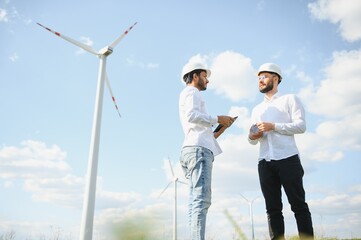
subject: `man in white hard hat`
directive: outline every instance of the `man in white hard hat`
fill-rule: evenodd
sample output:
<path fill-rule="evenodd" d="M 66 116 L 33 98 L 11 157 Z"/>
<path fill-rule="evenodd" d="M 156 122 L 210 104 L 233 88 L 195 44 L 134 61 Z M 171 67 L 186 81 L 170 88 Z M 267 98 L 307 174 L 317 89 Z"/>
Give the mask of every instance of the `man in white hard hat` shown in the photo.
<path fill-rule="evenodd" d="M 303 185 L 303 179 L 304 171 L 300 161 L 298 149 L 295 141 L 294 134 L 302 134 L 306 131 L 305 113 L 304 109 L 299 99 L 293 94 L 282 95 L 278 93 L 278 86 L 282 79 L 282 73 L 280 67 L 273 63 L 266 63 L 261 65 L 258 71 L 258 79 L 259 91 L 265 94 L 264 100 L 252 110 L 252 120 L 254 124 L 251 128 L 249 134 L 249 142 L 254 145 L 260 143 L 258 170 L 261 189 L 265 199 L 270 235 L 271 239 L 284 239 L 285 230 L 282 209 L 282 203 L 281 188 L 282 186 L 286 194 L 292 210 L 296 219 L 300 239 L 313 239 L 313 229 L 311 215 L 308 205 L 305 200 L 305 191 Z"/>
<path fill-rule="evenodd" d="M 220 146 L 215 139 L 228 127 L 233 123 L 234 119 L 229 116 L 211 116 L 207 111 L 201 92 L 206 90 L 211 71 L 200 63 L 189 63 L 183 67 L 182 76 L 186 86 L 180 94 L 179 101 L 179 111 L 180 119 L 185 136 L 181 152 L 180 162 L 186 177 L 189 181 L 190 194 L 189 203 L 189 219 L 191 240 L 204 240 L 205 236 L 206 218 L 208 210 L 211 204 L 211 180 L 214 157 L 222 152 Z M 212 129 L 218 123 L 224 126 L 215 134 Z"/>

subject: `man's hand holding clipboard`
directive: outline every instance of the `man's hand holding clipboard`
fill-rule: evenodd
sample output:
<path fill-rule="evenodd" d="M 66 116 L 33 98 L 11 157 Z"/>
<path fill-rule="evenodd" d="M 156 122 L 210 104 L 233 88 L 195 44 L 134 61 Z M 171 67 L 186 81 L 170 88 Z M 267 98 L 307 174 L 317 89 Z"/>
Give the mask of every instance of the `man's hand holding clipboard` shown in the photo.
<path fill-rule="evenodd" d="M 233 121 L 229 124 L 227 125 L 229 126 L 226 126 L 222 124 L 218 124 L 218 126 L 214 129 L 213 133 L 214 133 L 215 138 L 217 138 L 224 132 L 226 128 L 230 127 L 233 123 L 238 117 L 238 116 L 234 117 L 233 116 Z"/>

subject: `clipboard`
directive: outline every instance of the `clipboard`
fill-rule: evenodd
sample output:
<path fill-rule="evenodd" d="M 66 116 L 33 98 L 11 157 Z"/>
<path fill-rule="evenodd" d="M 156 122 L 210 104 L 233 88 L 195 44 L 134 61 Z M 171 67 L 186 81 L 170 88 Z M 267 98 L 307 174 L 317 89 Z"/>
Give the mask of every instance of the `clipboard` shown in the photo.
<path fill-rule="evenodd" d="M 220 124 L 214 129 L 213 133 L 217 133 L 223 126 L 224 125 Z M 235 120 L 239 117 L 237 116 L 233 118 Z"/>

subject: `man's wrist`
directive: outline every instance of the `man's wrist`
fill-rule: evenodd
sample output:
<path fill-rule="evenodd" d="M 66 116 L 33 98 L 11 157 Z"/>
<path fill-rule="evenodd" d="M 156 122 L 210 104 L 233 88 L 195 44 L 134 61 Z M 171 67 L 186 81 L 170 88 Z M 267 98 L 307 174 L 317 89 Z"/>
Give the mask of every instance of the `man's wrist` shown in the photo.
<path fill-rule="evenodd" d="M 215 126 L 218 122 L 218 117 L 219 116 L 215 117 L 210 116 L 210 122 L 211 126 Z"/>

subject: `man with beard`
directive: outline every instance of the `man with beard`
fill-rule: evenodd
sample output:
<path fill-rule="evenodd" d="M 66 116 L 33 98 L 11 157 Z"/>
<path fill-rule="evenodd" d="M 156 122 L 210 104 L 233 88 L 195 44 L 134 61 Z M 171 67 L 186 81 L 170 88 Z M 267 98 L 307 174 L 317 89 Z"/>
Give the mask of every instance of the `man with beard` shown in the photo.
<path fill-rule="evenodd" d="M 306 131 L 305 112 L 300 100 L 293 94 L 282 95 L 278 93 L 278 86 L 281 82 L 282 78 L 282 73 L 280 67 L 273 63 L 266 63 L 261 65 L 258 71 L 258 77 L 259 91 L 265 94 L 264 100 L 252 110 L 252 120 L 254 124 L 251 128 L 248 137 L 251 144 L 255 145 L 260 142 L 258 170 L 261 189 L 265 199 L 268 221 L 269 230 L 271 239 L 284 239 L 284 218 L 282 212 L 282 198 L 281 188 L 283 187 L 295 217 L 300 238 L 313 239 L 313 230 L 311 216 L 308 205 L 305 200 L 305 191 L 303 185 L 303 180 L 304 171 L 300 161 L 298 149 L 295 141 L 294 134 L 300 134 Z"/>
<path fill-rule="evenodd" d="M 180 119 L 185 136 L 181 152 L 180 163 L 187 179 L 189 179 L 189 208 L 188 210 L 191 240 L 204 240 L 205 236 L 206 218 L 208 210 L 211 204 L 211 180 L 214 157 L 222 152 L 220 147 L 216 140 L 234 121 L 233 117 L 225 116 L 212 116 L 208 114 L 204 101 L 201 95 L 201 91 L 205 91 L 209 82 L 208 78 L 211 74 L 210 70 L 200 63 L 189 63 L 184 66 L 182 73 L 183 80 L 186 84 L 185 89 L 180 93 L 179 102 L 179 111 Z M 219 131 L 213 134 L 212 127 L 218 123 L 224 126 Z"/>

